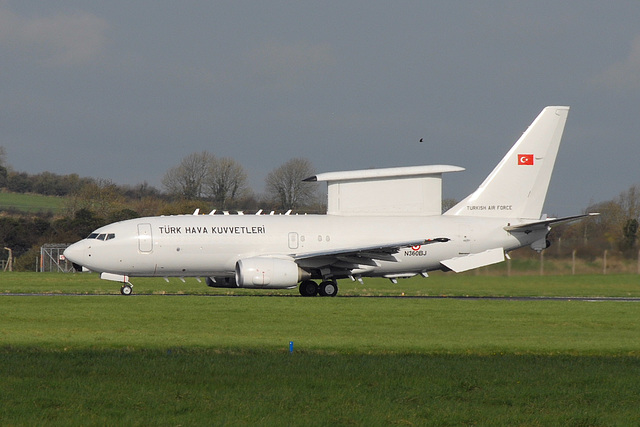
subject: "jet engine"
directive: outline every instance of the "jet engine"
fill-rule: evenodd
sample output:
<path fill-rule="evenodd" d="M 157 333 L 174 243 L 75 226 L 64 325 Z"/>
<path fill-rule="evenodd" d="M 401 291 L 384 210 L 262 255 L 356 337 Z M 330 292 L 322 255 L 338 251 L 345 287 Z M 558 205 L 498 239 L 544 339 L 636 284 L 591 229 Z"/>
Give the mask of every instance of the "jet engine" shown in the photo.
<path fill-rule="evenodd" d="M 262 257 L 253 257 L 237 261 L 235 271 L 235 279 L 238 286 L 245 288 L 291 288 L 296 286 L 300 281 L 308 279 L 311 275 L 296 264 L 293 260 Z"/>

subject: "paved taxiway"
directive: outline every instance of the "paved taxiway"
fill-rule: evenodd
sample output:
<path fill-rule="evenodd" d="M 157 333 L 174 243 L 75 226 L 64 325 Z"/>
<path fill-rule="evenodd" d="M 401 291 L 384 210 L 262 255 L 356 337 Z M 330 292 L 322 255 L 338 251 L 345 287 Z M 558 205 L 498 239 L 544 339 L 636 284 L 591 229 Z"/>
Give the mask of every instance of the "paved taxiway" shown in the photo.
<path fill-rule="evenodd" d="M 521 296 L 517 297 L 511 296 L 446 296 L 442 295 L 438 296 L 373 296 L 345 295 L 335 297 L 337 298 L 353 298 L 402 299 L 446 299 L 469 300 L 494 300 L 517 301 L 574 301 L 597 302 L 640 302 L 640 297 L 560 297 L 538 296 Z M 52 297 L 63 296 L 111 297 L 118 297 L 122 298 L 133 297 L 153 296 L 174 297 L 206 297 L 225 298 L 229 297 L 236 298 L 240 297 L 255 298 L 309 298 L 298 295 L 204 295 L 182 294 L 134 294 L 129 296 L 125 296 L 118 294 L 87 294 L 65 293 L 0 293 L 0 297 L 5 296 L 16 296 L 20 297 L 41 296 L 48 296 Z"/>

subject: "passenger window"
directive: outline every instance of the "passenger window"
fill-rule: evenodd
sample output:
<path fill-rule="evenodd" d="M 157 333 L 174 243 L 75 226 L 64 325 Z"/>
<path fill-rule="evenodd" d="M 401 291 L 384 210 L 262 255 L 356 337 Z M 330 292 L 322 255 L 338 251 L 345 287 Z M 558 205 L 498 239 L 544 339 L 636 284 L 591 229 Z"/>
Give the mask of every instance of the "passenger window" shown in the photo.
<path fill-rule="evenodd" d="M 106 234 L 99 234 L 97 237 L 98 240 L 100 240 L 104 241 L 106 236 Z"/>
<path fill-rule="evenodd" d="M 113 233 L 109 233 L 108 235 L 107 233 L 106 240 L 110 240 L 115 238 L 115 234 Z"/>

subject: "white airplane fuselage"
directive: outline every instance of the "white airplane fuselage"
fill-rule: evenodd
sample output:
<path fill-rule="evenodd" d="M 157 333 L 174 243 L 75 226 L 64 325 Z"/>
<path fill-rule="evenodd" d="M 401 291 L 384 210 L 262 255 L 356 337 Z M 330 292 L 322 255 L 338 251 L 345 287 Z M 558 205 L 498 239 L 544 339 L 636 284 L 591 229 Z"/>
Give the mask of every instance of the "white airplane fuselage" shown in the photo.
<path fill-rule="evenodd" d="M 415 217 L 343 217 L 324 215 L 184 215 L 141 218 L 114 223 L 96 230 L 94 234 L 115 235 L 110 240 L 86 239 L 71 246 L 66 252 L 67 257 L 90 270 L 130 276 L 153 276 L 168 277 L 205 276 L 234 277 L 237 260 L 269 254 L 270 257 L 290 257 L 295 254 L 318 253 L 405 241 L 419 241 L 448 236 L 449 241 L 404 248 L 391 255 L 396 262 L 379 260 L 377 266 L 363 265 L 351 273 L 363 276 L 407 275 L 442 269 L 440 261 L 496 248 L 503 248 L 508 251 L 530 244 L 545 237 L 548 231 L 544 229 L 534 233 L 513 235 L 503 229 L 512 222 L 508 220 L 453 216 Z"/>
<path fill-rule="evenodd" d="M 394 280 L 436 270 L 460 272 L 504 261 L 508 252 L 526 245 L 539 252 L 549 246 L 547 239 L 551 224 L 577 219 L 585 215 L 556 219 L 541 214 L 569 109 L 563 106 L 551 106 L 545 108 L 475 191 L 441 215 L 441 174 L 464 170 L 457 166 L 437 165 L 323 173 L 307 178 L 311 182 L 328 182 L 327 215 L 186 215 L 139 218 L 107 225 L 66 249 L 64 255 L 75 264 L 100 273 L 102 278 L 124 282 L 121 293 L 131 294 L 130 276 L 189 277 L 205 277 L 209 287 L 292 288 L 299 284 L 302 296 L 335 296 L 338 291 L 336 279 L 379 276 Z M 323 280 L 319 286 L 313 279 Z"/>

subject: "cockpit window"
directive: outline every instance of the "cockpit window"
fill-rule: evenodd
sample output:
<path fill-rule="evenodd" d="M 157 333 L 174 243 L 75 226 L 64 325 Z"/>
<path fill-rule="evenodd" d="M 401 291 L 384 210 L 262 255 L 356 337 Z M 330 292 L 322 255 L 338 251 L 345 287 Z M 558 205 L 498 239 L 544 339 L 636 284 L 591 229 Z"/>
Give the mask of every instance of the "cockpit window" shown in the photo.
<path fill-rule="evenodd" d="M 116 236 L 115 233 L 107 233 L 109 234 L 103 233 L 100 234 L 96 233 L 92 233 L 86 238 L 89 239 L 95 239 L 104 241 L 107 240 L 115 239 Z"/>

